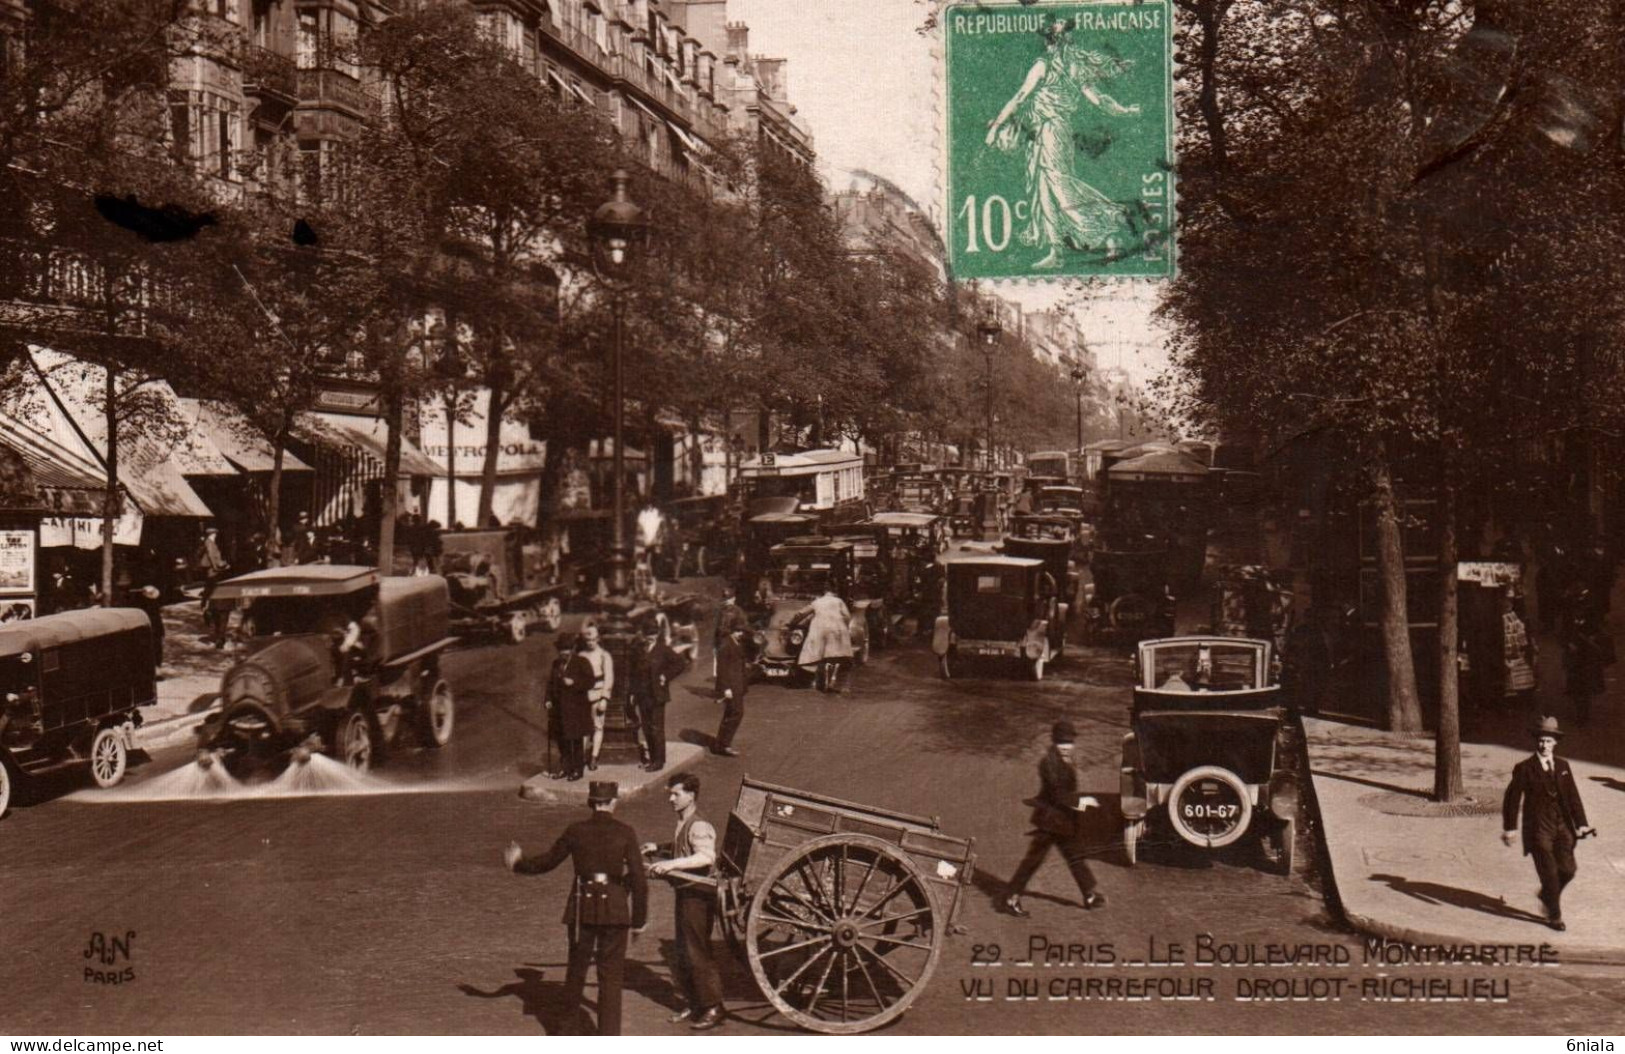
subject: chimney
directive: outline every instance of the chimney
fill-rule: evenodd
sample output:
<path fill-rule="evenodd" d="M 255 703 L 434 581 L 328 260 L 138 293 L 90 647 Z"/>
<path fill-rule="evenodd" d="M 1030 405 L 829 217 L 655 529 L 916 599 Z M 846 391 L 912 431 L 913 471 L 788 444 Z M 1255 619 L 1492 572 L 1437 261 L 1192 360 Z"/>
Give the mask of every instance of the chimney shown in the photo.
<path fill-rule="evenodd" d="M 788 60 L 781 58 L 757 58 L 756 63 L 756 73 L 759 82 L 769 98 L 776 103 L 786 103 L 788 99 L 786 69 Z"/>
<path fill-rule="evenodd" d="M 748 56 L 749 48 L 749 28 L 747 24 L 742 22 L 730 22 L 726 24 L 727 42 L 727 52 L 729 58 L 743 59 Z"/>

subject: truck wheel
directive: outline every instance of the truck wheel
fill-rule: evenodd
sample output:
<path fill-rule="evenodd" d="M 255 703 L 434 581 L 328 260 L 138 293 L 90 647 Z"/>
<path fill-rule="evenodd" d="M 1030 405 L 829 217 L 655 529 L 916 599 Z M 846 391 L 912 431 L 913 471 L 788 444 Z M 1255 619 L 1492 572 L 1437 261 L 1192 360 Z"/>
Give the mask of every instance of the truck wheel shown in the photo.
<path fill-rule="evenodd" d="M 1123 833 L 1123 843 L 1126 860 L 1130 867 L 1134 867 L 1137 863 L 1139 853 L 1138 848 L 1139 843 L 1144 834 L 1145 824 L 1143 820 L 1126 823 Z"/>
<path fill-rule="evenodd" d="M 340 720 L 335 741 L 337 759 L 347 767 L 358 772 L 365 773 L 369 771 L 372 757 L 372 744 L 365 716 L 358 711 L 350 710 Z"/>
<path fill-rule="evenodd" d="M 528 616 L 523 612 L 514 612 L 509 616 L 505 625 L 506 632 L 509 642 L 516 645 L 522 643 L 527 635 L 528 623 Z"/>
<path fill-rule="evenodd" d="M 447 682 L 442 679 L 436 681 L 428 696 L 419 702 L 417 710 L 417 727 L 424 745 L 431 748 L 438 748 L 447 744 L 452 737 L 455 717 L 455 706 L 453 694 Z"/>
<path fill-rule="evenodd" d="M 105 789 L 117 785 L 123 778 L 127 765 L 127 750 L 121 732 L 115 728 L 103 728 L 96 734 L 91 747 L 91 775 L 97 786 Z"/>

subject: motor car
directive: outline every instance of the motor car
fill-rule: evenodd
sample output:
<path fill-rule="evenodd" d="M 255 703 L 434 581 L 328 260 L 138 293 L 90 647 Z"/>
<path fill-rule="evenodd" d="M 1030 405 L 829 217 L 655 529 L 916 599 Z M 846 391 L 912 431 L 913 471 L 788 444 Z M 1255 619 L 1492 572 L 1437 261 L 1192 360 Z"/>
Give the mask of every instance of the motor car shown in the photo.
<path fill-rule="evenodd" d="M 1173 635 L 1177 599 L 1169 582 L 1170 546 L 1164 537 L 1144 533 L 1119 532 L 1099 536 L 1089 558 L 1092 579 L 1086 591 L 1086 627 L 1091 640 L 1137 643 L 1142 640 Z"/>
<path fill-rule="evenodd" d="M 141 710 L 156 701 L 156 672 L 151 623 L 143 611 L 127 608 L 73 610 L 0 625 L 0 798 L 0 815 L 4 815 L 14 793 L 36 778 L 67 769 L 85 769 L 98 787 L 109 788 L 121 782 L 127 770 L 133 732 L 142 722 Z"/>
<path fill-rule="evenodd" d="M 1054 537 L 1009 535 L 1003 541 L 999 550 L 1008 555 L 1043 560 L 1047 571 L 1056 583 L 1060 596 L 1069 606 L 1069 614 L 1079 612 L 1085 597 L 1083 575 L 1074 555 L 1073 540 L 1068 536 Z"/>
<path fill-rule="evenodd" d="M 443 550 L 441 570 L 447 580 L 452 608 L 452 631 L 463 637 L 493 637 L 516 644 L 521 643 L 533 628 L 547 633 L 558 629 L 562 622 L 564 601 L 571 589 L 564 583 L 549 581 L 537 553 L 540 547 L 526 546 L 518 528 L 442 531 Z"/>
<path fill-rule="evenodd" d="M 413 733 L 422 747 L 439 748 L 451 740 L 455 715 L 454 693 L 440 671 L 440 655 L 457 640 L 451 635 L 448 581 L 439 576 L 381 577 L 374 568 L 349 565 L 306 565 L 253 572 L 220 582 L 214 599 L 246 605 L 246 623 L 253 628 L 246 655 L 222 675 L 219 707 L 199 728 L 199 764 L 223 763 L 233 775 L 242 776 L 306 761 L 316 752 L 328 754 L 355 770 L 365 771 Z"/>
<path fill-rule="evenodd" d="M 894 511 L 926 513 L 934 515 L 945 515 L 949 510 L 954 495 L 947 484 L 933 475 L 900 475 L 894 482 L 892 502 Z"/>
<path fill-rule="evenodd" d="M 885 530 L 866 520 L 861 522 L 831 526 L 826 535 L 832 542 L 850 544 L 852 548 L 853 574 L 853 599 L 866 602 L 868 637 L 872 648 L 883 649 L 891 643 L 894 609 L 890 603 L 891 575 L 892 562 Z"/>
<path fill-rule="evenodd" d="M 933 630 L 932 649 L 938 657 L 941 676 L 950 679 L 959 675 L 973 662 L 993 660 L 1018 665 L 1032 680 L 1042 680 L 1049 664 L 1060 655 L 1064 647 L 1067 604 L 1059 598 L 1057 584 L 1043 560 L 1002 554 L 962 552 L 943 555 L 944 603 Z"/>
<path fill-rule="evenodd" d="M 1269 859 L 1285 872 L 1291 871 L 1301 796 L 1298 753 L 1279 685 L 1272 678 L 1272 646 L 1269 641 L 1215 636 L 1187 636 L 1144 641 L 1138 644 L 1130 730 L 1122 739 L 1121 788 L 1124 851 L 1130 865 L 1137 863 L 1150 828 L 1169 829 L 1180 841 L 1203 850 L 1218 850 L 1249 837 L 1258 839 Z"/>
<path fill-rule="evenodd" d="M 874 515 L 868 522 L 881 533 L 882 553 L 890 577 L 885 594 L 894 613 L 910 612 L 921 618 L 934 617 L 940 604 L 941 570 L 936 558 L 950 546 L 949 533 L 944 518 L 930 513 L 882 512 Z"/>
<path fill-rule="evenodd" d="M 760 592 L 764 580 L 771 572 L 771 550 L 791 537 L 816 535 L 819 525 L 816 515 L 797 511 L 798 503 L 796 498 L 755 499 L 747 507 L 741 529 L 741 540 L 736 557 L 734 579 L 742 604 L 752 604 Z"/>
<path fill-rule="evenodd" d="M 828 590 L 846 602 L 851 618 L 849 629 L 855 666 L 867 661 L 870 641 L 868 627 L 870 601 L 858 597 L 854 588 L 853 547 L 850 542 L 837 542 L 822 536 L 793 538 L 771 549 L 769 574 L 766 579 L 767 591 L 753 636 L 756 670 L 765 679 L 804 684 L 812 675 L 798 664 L 811 619 L 808 605 Z"/>
<path fill-rule="evenodd" d="M 668 520 L 669 556 L 665 559 L 672 567 L 659 569 L 672 572 L 663 576 L 674 579 L 689 573 L 700 577 L 718 573 L 734 565 L 740 542 L 740 524 L 736 509 L 731 509 L 728 495 L 719 494 L 672 500 L 661 508 Z"/>

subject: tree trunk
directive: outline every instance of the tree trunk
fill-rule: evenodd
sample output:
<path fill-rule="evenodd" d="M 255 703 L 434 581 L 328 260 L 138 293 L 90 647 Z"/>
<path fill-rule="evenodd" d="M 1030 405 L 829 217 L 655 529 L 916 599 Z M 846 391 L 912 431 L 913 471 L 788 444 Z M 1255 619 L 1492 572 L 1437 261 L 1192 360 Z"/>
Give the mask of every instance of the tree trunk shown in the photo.
<path fill-rule="evenodd" d="M 764 404 L 759 408 L 758 421 L 758 448 L 760 452 L 765 452 L 771 449 L 772 445 L 771 418 L 771 410 Z"/>
<path fill-rule="evenodd" d="M 1458 659 L 1459 622 L 1457 568 L 1457 498 L 1449 453 L 1442 453 L 1445 463 L 1441 478 L 1439 564 L 1441 587 L 1439 626 L 1439 711 L 1435 767 L 1435 800 L 1450 803 L 1462 793 Z M 1502 656 L 1471 655 L 1473 663 L 1500 663 Z"/>
<path fill-rule="evenodd" d="M 289 413 L 284 412 L 278 429 L 273 440 L 273 465 L 267 498 L 267 534 L 270 552 L 280 554 L 282 541 L 280 531 L 281 505 L 281 488 L 284 475 L 286 444 L 291 425 Z"/>
<path fill-rule="evenodd" d="M 118 490 L 119 480 L 117 389 L 117 372 L 110 365 L 105 368 L 104 410 L 106 434 L 106 484 L 103 503 L 101 579 L 102 607 L 113 607 L 114 549 L 114 538 L 120 503 Z"/>
<path fill-rule="evenodd" d="M 704 440 L 702 432 L 702 421 L 697 417 L 692 417 L 688 420 L 690 472 L 693 497 L 703 494 L 705 458 Z"/>
<path fill-rule="evenodd" d="M 403 398 L 397 387 L 392 385 L 385 391 L 384 402 L 387 429 L 384 465 L 384 476 L 380 504 L 381 513 L 379 529 L 378 566 L 383 575 L 393 574 L 394 558 L 393 550 L 397 513 L 397 494 L 401 462 L 403 415 Z"/>
<path fill-rule="evenodd" d="M 481 473 L 481 486 L 476 521 L 472 526 L 479 528 L 486 526 L 492 519 L 494 507 L 494 495 L 497 479 L 498 461 L 501 450 L 501 427 L 510 395 L 506 386 L 499 381 L 490 381 L 486 423 L 485 450 Z"/>
<path fill-rule="evenodd" d="M 1375 494 L 1377 549 L 1377 568 L 1381 589 L 1379 624 L 1387 673 L 1387 714 L 1389 731 L 1418 732 L 1423 728 L 1408 628 L 1407 595 L 1403 547 L 1398 517 L 1399 513 L 1386 451 L 1382 450 L 1375 458 L 1371 469 Z"/>

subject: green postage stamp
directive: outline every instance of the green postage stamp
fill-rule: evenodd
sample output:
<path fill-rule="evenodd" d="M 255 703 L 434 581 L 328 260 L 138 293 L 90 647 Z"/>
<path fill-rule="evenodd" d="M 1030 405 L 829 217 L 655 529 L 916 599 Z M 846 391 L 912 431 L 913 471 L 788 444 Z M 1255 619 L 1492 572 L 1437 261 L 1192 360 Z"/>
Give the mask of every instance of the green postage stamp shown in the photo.
<path fill-rule="evenodd" d="M 946 4 L 941 22 L 945 36 L 947 215 L 950 266 L 956 279 L 1043 278 L 1055 276 L 1166 277 L 1174 273 L 1173 219 L 1174 199 L 1170 0 L 966 2 Z"/>

